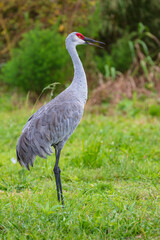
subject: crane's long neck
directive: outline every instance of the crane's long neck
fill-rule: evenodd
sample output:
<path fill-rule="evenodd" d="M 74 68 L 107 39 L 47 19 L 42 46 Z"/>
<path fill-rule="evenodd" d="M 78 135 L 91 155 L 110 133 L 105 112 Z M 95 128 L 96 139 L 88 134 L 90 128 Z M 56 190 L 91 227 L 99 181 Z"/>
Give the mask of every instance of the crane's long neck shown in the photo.
<path fill-rule="evenodd" d="M 72 59 L 73 64 L 74 68 L 74 77 L 71 86 L 72 88 L 73 86 L 74 90 L 77 90 L 77 93 L 81 99 L 80 100 L 84 102 L 85 105 L 85 103 L 87 98 L 88 88 L 87 90 L 87 85 L 86 74 L 85 74 L 83 66 L 81 61 L 79 57 L 75 46 L 71 45 L 67 46 L 66 46 L 69 53 Z"/>

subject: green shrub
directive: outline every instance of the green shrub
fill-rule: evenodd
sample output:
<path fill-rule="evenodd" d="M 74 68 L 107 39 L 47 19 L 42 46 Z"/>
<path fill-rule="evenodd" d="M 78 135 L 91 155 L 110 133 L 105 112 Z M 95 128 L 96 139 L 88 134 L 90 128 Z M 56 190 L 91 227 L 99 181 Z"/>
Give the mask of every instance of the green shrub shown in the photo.
<path fill-rule="evenodd" d="M 140 64 L 140 69 L 142 69 L 146 77 L 148 77 L 148 69 L 149 67 L 154 65 L 154 60 L 153 62 L 152 56 L 149 51 L 149 48 L 146 39 L 147 36 L 153 44 L 156 40 L 157 41 L 156 37 L 151 33 L 149 31 L 147 26 L 140 22 L 137 27 L 137 31 L 129 33 L 125 33 L 122 37 L 118 39 L 116 43 L 113 43 L 111 47 L 110 48 L 110 53 L 103 52 L 105 53 L 101 57 L 97 56 L 97 64 L 98 68 L 103 74 L 106 78 L 111 77 L 115 80 L 115 75 L 117 75 L 119 71 L 124 72 L 128 70 L 133 62 L 137 61 L 140 57 L 140 55 L 143 56 L 143 59 L 140 59 L 139 66 Z"/>
<path fill-rule="evenodd" d="M 116 69 L 117 71 L 124 72 L 128 70 L 133 60 L 132 58 L 131 51 L 129 45 L 130 36 L 126 34 L 121 38 L 117 40 L 117 42 L 113 44 L 110 51 L 112 52 L 108 53 L 107 53 L 103 56 L 97 56 L 96 61 L 97 59 L 97 66 L 100 71 L 105 75 L 106 75 L 106 71 L 105 68 L 106 64 L 110 69 L 112 67 Z"/>
<path fill-rule="evenodd" d="M 11 60 L 6 63 L 2 69 L 2 80 L 12 86 L 17 86 L 22 88 L 26 91 L 31 90 L 40 93 L 44 87 L 51 83 L 56 82 L 62 83 L 65 78 L 63 70 L 68 58 L 64 43 L 64 37 L 59 34 L 56 29 L 41 29 L 38 27 L 23 35 L 25 37 L 19 42 L 19 47 L 13 50 L 13 55 Z"/>
<path fill-rule="evenodd" d="M 156 104 L 154 104 L 150 106 L 149 109 L 149 113 L 151 116 L 155 116 L 160 117 L 160 106 Z"/>
<path fill-rule="evenodd" d="M 118 40 L 114 45 L 113 43 L 112 48 L 111 55 L 107 57 L 107 63 L 109 66 L 113 66 L 116 70 L 118 70 L 122 72 L 124 72 L 129 69 L 130 66 L 132 62 L 132 58 L 131 53 L 129 46 L 129 36 L 124 35 L 123 38 L 118 39 Z"/>

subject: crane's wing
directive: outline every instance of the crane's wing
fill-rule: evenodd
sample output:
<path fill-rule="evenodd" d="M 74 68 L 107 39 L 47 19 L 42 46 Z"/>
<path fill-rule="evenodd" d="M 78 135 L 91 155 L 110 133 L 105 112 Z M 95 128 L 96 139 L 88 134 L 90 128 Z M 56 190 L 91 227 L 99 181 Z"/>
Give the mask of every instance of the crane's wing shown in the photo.
<path fill-rule="evenodd" d="M 82 117 L 83 113 L 83 108 L 79 101 L 73 102 L 69 101 L 61 104 L 47 104 L 45 105 L 30 117 L 24 128 L 20 137 L 18 140 L 17 145 L 16 151 L 17 155 L 17 160 L 21 163 L 19 164 L 26 166 L 29 170 L 29 164 L 33 167 L 33 163 L 36 156 L 37 155 L 45 159 L 47 155 L 51 155 L 53 152 L 51 146 L 60 145 L 61 149 L 69 137 L 77 127 Z"/>

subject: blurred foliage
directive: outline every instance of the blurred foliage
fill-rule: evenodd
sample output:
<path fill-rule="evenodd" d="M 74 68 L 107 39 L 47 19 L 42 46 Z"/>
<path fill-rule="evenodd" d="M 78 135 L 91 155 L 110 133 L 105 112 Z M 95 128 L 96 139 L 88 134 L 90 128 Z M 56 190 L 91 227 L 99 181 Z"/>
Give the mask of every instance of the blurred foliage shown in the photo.
<path fill-rule="evenodd" d="M 149 113 L 151 116 L 155 116 L 160 117 L 160 105 L 155 103 L 156 104 L 151 105 L 149 108 Z"/>
<path fill-rule="evenodd" d="M 129 68 L 132 62 L 132 58 L 128 42 L 129 42 L 130 36 L 128 35 L 124 35 L 123 38 L 118 39 L 118 41 L 114 44 L 112 46 L 111 55 L 107 55 L 106 62 L 108 66 L 114 66 L 115 68 L 116 69 L 121 71 L 124 72 Z"/>
<path fill-rule="evenodd" d="M 118 39 L 116 43 L 113 43 L 110 50 L 110 54 L 106 53 L 106 52 L 101 56 L 96 56 L 96 59 L 98 64 L 97 65 L 100 71 L 108 78 L 108 77 L 112 77 L 112 79 L 115 79 L 115 76 L 119 74 L 119 70 L 121 72 L 125 72 L 129 69 L 131 69 L 134 73 L 138 74 L 143 72 L 146 77 L 148 76 L 148 70 L 149 67 L 154 65 L 154 63 L 152 55 L 150 51 L 149 50 L 148 41 L 146 41 L 146 36 L 149 40 L 150 38 L 150 43 L 156 43 L 158 47 L 159 45 L 160 47 L 160 41 L 151 33 L 149 31 L 148 27 L 144 26 L 143 23 L 139 23 L 136 31 L 130 32 L 132 33 L 127 32 L 120 38 Z M 140 72 L 139 69 L 143 69 Z"/>
<path fill-rule="evenodd" d="M 99 31 L 100 36 L 102 40 L 106 42 L 107 53 L 102 51 L 101 55 L 96 57 L 98 69 L 107 77 L 115 78 L 114 76 L 117 71 L 125 72 L 129 69 L 134 62 L 137 57 L 140 58 L 139 64 L 141 68 L 143 68 L 145 75 L 147 74 L 147 64 L 153 65 L 153 60 L 157 59 L 160 49 L 160 31 L 159 27 L 160 21 L 160 5 L 158 0 L 132 0 L 134 1 L 116 0 L 111 1 L 105 0 L 101 2 L 101 27 Z M 143 55 L 147 58 L 145 59 L 139 56 L 140 51 L 142 56 Z"/>
<path fill-rule="evenodd" d="M 92 24 L 92 27 L 90 22 L 95 23 L 98 20 L 93 21 L 92 13 L 99 11 L 97 5 L 97 1 L 93 0 L 83 0 L 85 1 L 77 0 L 67 0 L 63 1 L 59 0 L 52 1 L 48 0 L 39 0 L 35 1 L 29 0 L 20 0 L 22 1 L 14 0 L 1 0 L 0 3 L 0 53 L 1 57 L 0 62 L 6 61 L 11 54 L 12 54 L 11 49 L 16 46 L 19 41 L 22 37 L 22 34 L 30 30 L 35 28 L 40 22 L 43 28 L 49 28 L 55 25 L 58 20 L 59 24 L 58 31 L 63 34 L 67 34 L 73 31 L 87 30 L 89 33 L 93 32 L 93 35 L 95 35 L 95 30 L 97 27 Z M 88 25 L 90 23 L 90 28 L 86 28 Z"/>
<path fill-rule="evenodd" d="M 44 87 L 51 83 L 58 81 L 62 83 L 65 78 L 66 74 L 64 75 L 63 69 L 66 64 L 68 57 L 65 50 L 64 45 L 64 37 L 57 33 L 57 28 L 51 29 L 53 30 L 36 28 L 32 30 L 25 34 L 23 40 L 20 41 L 18 48 L 15 48 L 12 54 L 12 58 L 2 69 L 2 79 L 7 83 L 13 86 L 17 86 L 22 88 L 26 91 L 31 90 L 40 93 Z"/>
<path fill-rule="evenodd" d="M 137 26 L 140 21 L 143 25 L 148 26 L 148 30 L 154 35 L 158 38 L 160 38 L 160 27 L 159 29 L 160 21 L 160 7 L 159 0 L 134 0 L 130 1 L 122 0 L 115 0 L 111 1 L 107 0 L 103 0 L 102 3 L 102 23 L 101 36 L 104 38 L 108 45 L 112 42 L 116 42 L 118 38 L 123 36 L 126 31 L 130 32 L 137 31 Z M 157 45 L 153 42 L 149 45 L 156 49 Z"/>
<path fill-rule="evenodd" d="M 103 55 L 104 56 L 98 56 L 97 54 L 96 59 L 98 64 L 97 65 L 100 71 L 107 77 L 113 76 L 112 75 L 113 69 L 123 72 L 124 72 L 129 69 L 130 66 L 132 62 L 132 57 L 131 52 L 129 46 L 129 42 L 130 38 L 129 34 L 125 34 L 122 38 L 118 39 L 117 42 L 112 45 L 110 54 L 109 55 L 106 51 Z"/>

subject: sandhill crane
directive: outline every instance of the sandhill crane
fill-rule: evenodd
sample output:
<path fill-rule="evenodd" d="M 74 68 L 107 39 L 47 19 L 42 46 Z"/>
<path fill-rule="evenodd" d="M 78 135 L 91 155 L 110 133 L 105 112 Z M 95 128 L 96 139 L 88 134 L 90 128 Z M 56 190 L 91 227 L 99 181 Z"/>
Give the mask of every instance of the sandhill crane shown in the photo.
<path fill-rule="evenodd" d="M 94 43 L 104 44 L 104 43 L 85 37 L 80 33 L 74 32 L 69 34 L 65 41 L 67 49 L 72 59 L 74 68 L 74 77 L 72 82 L 70 86 L 49 102 L 43 106 L 29 118 L 22 131 L 22 133 L 18 140 L 16 149 L 17 159 L 21 165 L 24 165 L 29 171 L 29 164 L 33 167 L 34 160 L 37 155 L 40 157 L 45 158 L 53 153 L 51 146 L 53 146 L 55 150 L 56 160 L 55 165 L 53 170 L 55 175 L 56 184 L 58 201 L 60 202 L 61 197 L 62 206 L 64 203 L 63 198 L 61 181 L 59 163 L 60 153 L 66 142 L 78 125 L 82 117 L 84 108 L 87 98 L 87 84 L 86 75 L 84 71 L 83 66 L 76 50 L 76 45 L 87 44 L 102 47 Z"/>

